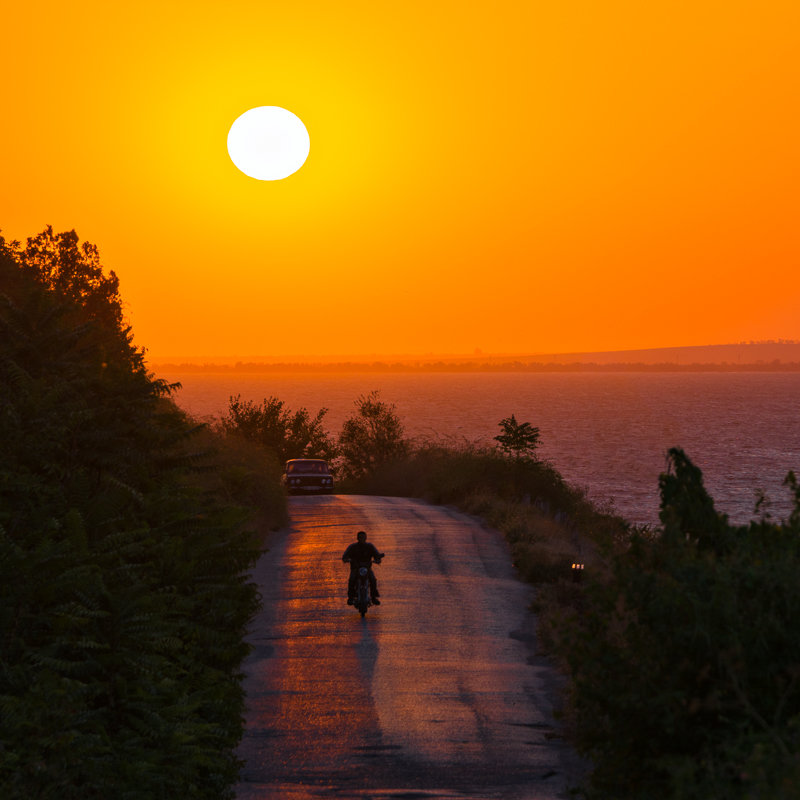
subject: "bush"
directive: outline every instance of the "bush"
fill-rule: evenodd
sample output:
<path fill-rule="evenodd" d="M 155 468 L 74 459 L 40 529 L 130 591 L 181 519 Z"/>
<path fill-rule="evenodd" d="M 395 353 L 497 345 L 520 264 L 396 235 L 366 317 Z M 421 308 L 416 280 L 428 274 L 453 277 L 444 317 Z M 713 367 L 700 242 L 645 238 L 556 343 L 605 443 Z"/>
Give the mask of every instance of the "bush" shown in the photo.
<path fill-rule="evenodd" d="M 266 398 L 259 404 L 241 399 L 241 394 L 230 398 L 228 413 L 219 421 L 218 430 L 225 434 L 238 436 L 263 448 L 282 464 L 290 458 L 319 458 L 330 460 L 336 456 L 335 445 L 321 425 L 328 409 L 322 408 L 312 419 L 305 407 L 293 413 L 285 406 L 284 402 L 274 397 Z"/>
<path fill-rule="evenodd" d="M 800 502 L 789 521 L 778 524 L 764 520 L 738 527 L 730 526 L 703 487 L 701 473 L 679 449 L 670 451 L 671 471 L 661 477 L 663 533 L 657 536 L 636 535 L 614 558 L 610 575 L 587 586 L 582 612 L 573 616 L 557 644 L 570 663 L 574 686 L 573 699 L 579 744 L 596 762 L 592 796 L 607 798 L 670 798 L 676 800 L 715 798 L 795 798 L 800 792 L 800 639 L 795 631 L 800 607 Z M 789 483 L 797 498 L 796 483 L 790 475 Z"/>
<path fill-rule="evenodd" d="M 497 449 L 468 443 L 459 445 L 423 443 L 405 457 L 384 463 L 351 485 L 353 490 L 365 493 L 420 497 L 434 503 L 453 505 L 468 513 L 481 517 L 487 524 L 503 533 L 511 544 L 513 558 L 522 578 L 535 583 L 573 579 L 572 563 L 595 564 L 598 544 L 622 535 L 629 527 L 620 518 L 597 511 L 580 490 L 570 486 L 556 470 L 548 463 L 506 456 Z"/>
<path fill-rule="evenodd" d="M 355 403 L 357 411 L 356 415 L 346 420 L 343 425 L 338 440 L 339 465 L 345 479 L 359 479 L 371 474 L 376 470 L 408 454 L 409 447 L 403 435 L 403 426 L 396 412 L 394 405 L 380 401 L 377 390 L 365 395 L 359 396 Z"/>
<path fill-rule="evenodd" d="M 528 504 L 533 503 L 546 512 L 580 513 L 588 506 L 581 492 L 568 484 L 554 468 L 545 462 L 509 458 L 494 448 L 467 443 L 458 446 L 424 443 L 413 450 L 380 464 L 357 484 L 361 490 L 424 497 L 434 503 L 457 503 L 472 495 L 490 492 L 492 496 Z"/>
<path fill-rule="evenodd" d="M 288 512 L 285 493 L 280 482 L 282 468 L 274 454 L 255 443 L 235 434 L 229 434 L 204 426 L 195 433 L 194 442 L 204 453 L 205 468 L 191 475 L 192 483 L 230 504 L 252 510 L 252 526 L 262 530 L 275 530 L 288 523 Z"/>

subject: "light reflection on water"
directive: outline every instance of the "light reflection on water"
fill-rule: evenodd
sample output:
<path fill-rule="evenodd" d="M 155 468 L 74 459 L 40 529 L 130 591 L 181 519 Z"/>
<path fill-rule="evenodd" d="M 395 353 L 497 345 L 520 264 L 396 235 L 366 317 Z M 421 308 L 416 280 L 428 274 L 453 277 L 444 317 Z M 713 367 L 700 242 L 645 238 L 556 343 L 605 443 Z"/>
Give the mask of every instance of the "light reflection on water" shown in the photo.
<path fill-rule="evenodd" d="M 326 424 L 330 432 L 337 434 L 343 421 L 354 413 L 355 398 L 377 388 L 383 400 L 394 403 L 409 435 L 448 439 L 491 442 L 501 418 L 512 414 L 541 428 L 541 456 L 549 460 L 570 482 L 587 488 L 591 496 L 604 502 L 613 499 L 615 508 L 632 522 L 656 522 L 658 509 L 658 474 L 664 470 L 666 449 L 680 445 L 704 473 L 706 484 L 719 510 L 729 514 L 733 521 L 743 522 L 751 518 L 757 489 L 764 489 L 771 498 L 773 517 L 786 517 L 790 508 L 788 494 L 781 484 L 789 468 L 800 472 L 800 373 L 435 373 L 237 374 L 231 373 L 159 374 L 184 385 L 176 394 L 177 403 L 198 419 L 224 414 L 230 394 L 257 401 L 269 396 L 281 398 L 292 411 L 304 406 L 312 413 L 327 406 Z"/>

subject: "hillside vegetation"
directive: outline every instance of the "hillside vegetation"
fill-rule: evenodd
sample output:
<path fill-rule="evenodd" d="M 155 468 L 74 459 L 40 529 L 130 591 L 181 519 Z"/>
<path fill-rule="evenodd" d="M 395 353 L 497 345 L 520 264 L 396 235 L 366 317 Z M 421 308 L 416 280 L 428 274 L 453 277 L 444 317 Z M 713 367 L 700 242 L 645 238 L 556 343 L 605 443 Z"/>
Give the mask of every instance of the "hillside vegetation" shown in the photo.
<path fill-rule="evenodd" d="M 277 485 L 277 465 L 262 453 L 236 451 L 197 426 L 168 400 L 170 387 L 149 375 L 124 323 L 116 276 L 103 272 L 95 247 L 79 243 L 74 232 L 55 235 L 49 228 L 23 246 L 0 239 L 0 504 L 0 784 L 3 798 L 217 798 L 229 796 L 239 768 L 233 752 L 241 734 L 242 693 L 237 675 L 245 652 L 243 632 L 259 601 L 246 573 L 259 554 L 260 543 L 249 528 L 247 507 L 257 506 L 266 524 L 279 524 L 286 514 L 282 493 L 262 488 L 265 473 Z"/>

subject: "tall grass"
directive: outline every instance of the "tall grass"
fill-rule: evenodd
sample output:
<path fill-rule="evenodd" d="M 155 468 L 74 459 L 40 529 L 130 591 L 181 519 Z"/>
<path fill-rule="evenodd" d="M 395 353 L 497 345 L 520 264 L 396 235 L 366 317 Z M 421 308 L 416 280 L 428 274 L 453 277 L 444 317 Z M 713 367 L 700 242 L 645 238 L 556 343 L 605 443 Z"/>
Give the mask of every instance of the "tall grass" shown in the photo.
<path fill-rule="evenodd" d="M 581 490 L 567 483 L 557 470 L 547 462 L 506 457 L 491 447 L 468 443 L 455 446 L 424 442 L 405 458 L 382 465 L 361 480 L 343 485 L 345 490 L 374 494 L 421 497 L 433 503 L 451 505 L 479 517 L 492 527 L 502 532 L 510 543 L 515 564 L 521 576 L 532 583 L 548 583 L 573 580 L 576 573 L 572 565 L 582 564 L 587 568 L 600 567 L 600 551 L 616 539 L 627 535 L 629 527 L 622 518 L 596 508 Z"/>

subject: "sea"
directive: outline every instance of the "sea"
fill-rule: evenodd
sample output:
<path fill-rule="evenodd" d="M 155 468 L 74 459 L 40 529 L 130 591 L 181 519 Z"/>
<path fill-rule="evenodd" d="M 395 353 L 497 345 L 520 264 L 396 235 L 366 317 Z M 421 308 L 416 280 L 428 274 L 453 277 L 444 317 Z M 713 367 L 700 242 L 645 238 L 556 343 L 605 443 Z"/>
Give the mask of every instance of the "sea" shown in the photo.
<path fill-rule="evenodd" d="M 769 513 L 775 521 L 787 518 L 793 501 L 783 482 L 789 470 L 800 471 L 800 373 L 764 372 L 578 372 L 556 373 L 518 372 L 386 372 L 279 373 L 189 372 L 157 372 L 157 376 L 182 385 L 173 395 L 178 405 L 198 420 L 209 421 L 224 415 L 232 395 L 256 402 L 276 396 L 291 412 L 303 407 L 313 414 L 325 407 L 325 428 L 336 436 L 344 420 L 355 414 L 357 397 L 376 390 L 381 400 L 394 405 L 409 437 L 453 443 L 472 442 L 492 444 L 501 420 L 513 414 L 518 422 L 529 422 L 540 429 L 539 457 L 551 463 L 569 482 L 585 490 L 594 501 L 639 525 L 657 525 L 659 508 L 658 477 L 667 467 L 667 449 L 680 446 L 703 472 L 705 483 L 718 509 L 739 525 Z M 769 500 L 755 515 L 755 503 L 761 493 Z"/>

